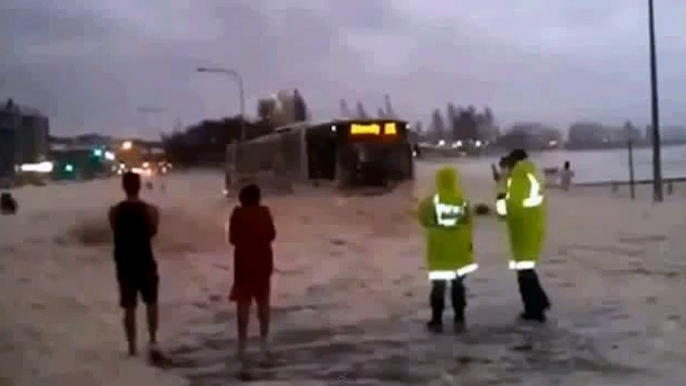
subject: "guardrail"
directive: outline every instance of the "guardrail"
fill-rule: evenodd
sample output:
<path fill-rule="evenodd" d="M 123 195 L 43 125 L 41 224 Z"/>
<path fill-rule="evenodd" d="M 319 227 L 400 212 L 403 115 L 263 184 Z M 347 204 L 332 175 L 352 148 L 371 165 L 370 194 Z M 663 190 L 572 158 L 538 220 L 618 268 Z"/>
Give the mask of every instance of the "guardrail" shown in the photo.
<path fill-rule="evenodd" d="M 653 185 L 653 179 L 640 179 L 642 180 L 628 181 L 617 181 L 619 180 L 604 181 L 581 183 L 577 183 L 573 184 L 573 187 L 600 187 L 607 186 L 611 187 L 613 193 L 617 192 L 620 186 L 645 185 Z M 666 193 L 669 195 L 673 194 L 674 190 L 674 184 L 686 182 L 686 177 L 677 177 L 673 178 L 663 178 L 663 186 L 666 187 Z"/>

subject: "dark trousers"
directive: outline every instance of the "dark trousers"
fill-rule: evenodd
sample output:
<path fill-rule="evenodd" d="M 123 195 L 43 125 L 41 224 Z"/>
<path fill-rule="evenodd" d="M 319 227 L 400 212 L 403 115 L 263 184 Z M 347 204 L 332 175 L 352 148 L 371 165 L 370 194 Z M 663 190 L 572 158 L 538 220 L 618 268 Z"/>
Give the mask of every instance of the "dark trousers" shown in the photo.
<path fill-rule="evenodd" d="M 552 306 L 547 295 L 541 285 L 537 274 L 534 269 L 518 270 L 517 272 L 519 289 L 524 308 L 524 311 L 526 315 L 535 317 L 540 316 L 548 309 Z"/>
<path fill-rule="evenodd" d="M 446 286 L 448 285 L 449 280 L 432 280 L 432 288 L 430 296 L 430 303 L 432 311 L 432 322 L 441 322 L 445 305 Z M 452 305 L 454 309 L 455 321 L 464 321 L 464 317 L 466 305 L 466 288 L 463 281 L 463 278 L 458 278 L 450 281 Z"/>

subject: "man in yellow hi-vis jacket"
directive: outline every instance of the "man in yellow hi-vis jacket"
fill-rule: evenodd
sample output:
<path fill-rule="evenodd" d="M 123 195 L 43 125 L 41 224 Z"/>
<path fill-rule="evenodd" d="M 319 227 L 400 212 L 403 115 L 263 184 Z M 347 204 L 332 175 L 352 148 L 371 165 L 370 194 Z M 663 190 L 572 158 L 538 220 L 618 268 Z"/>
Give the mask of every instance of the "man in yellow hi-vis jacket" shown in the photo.
<path fill-rule="evenodd" d="M 441 332 L 446 290 L 449 283 L 454 313 L 454 332 L 462 332 L 465 327 L 466 289 L 463 280 L 466 275 L 477 270 L 478 267 L 473 258 L 472 235 L 472 217 L 467 200 L 462 189 L 456 170 L 451 167 L 443 167 L 436 172 L 436 189 L 419 204 L 418 218 L 425 231 L 426 261 L 428 271 L 428 277 L 432 284 L 430 299 L 432 315 L 426 327 L 432 332 Z"/>
<path fill-rule="evenodd" d="M 496 209 L 499 215 L 505 218 L 507 226 L 512 258 L 509 264 L 510 269 L 517 271 L 519 288 L 525 311 L 519 316 L 525 320 L 533 320 L 545 323 L 546 318 L 545 313 L 551 306 L 549 299 L 541 285 L 535 269 L 543 249 L 546 223 L 546 200 L 542 183 L 535 165 L 528 157 L 527 153 L 522 150 L 514 150 L 508 157 L 508 164 L 510 172 L 500 189 L 496 203 Z"/>

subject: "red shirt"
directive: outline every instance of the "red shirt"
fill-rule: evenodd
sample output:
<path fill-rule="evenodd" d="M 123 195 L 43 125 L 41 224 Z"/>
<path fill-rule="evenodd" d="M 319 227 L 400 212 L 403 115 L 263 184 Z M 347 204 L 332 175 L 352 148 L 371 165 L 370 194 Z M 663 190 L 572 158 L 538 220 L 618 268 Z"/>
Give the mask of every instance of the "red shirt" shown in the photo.
<path fill-rule="evenodd" d="M 235 247 L 234 254 L 235 273 L 236 277 L 247 275 L 270 275 L 273 271 L 273 254 L 271 244 L 277 235 L 271 214 L 268 208 L 262 205 L 245 207 L 239 206 L 235 207 L 231 215 L 229 225 L 229 241 Z"/>

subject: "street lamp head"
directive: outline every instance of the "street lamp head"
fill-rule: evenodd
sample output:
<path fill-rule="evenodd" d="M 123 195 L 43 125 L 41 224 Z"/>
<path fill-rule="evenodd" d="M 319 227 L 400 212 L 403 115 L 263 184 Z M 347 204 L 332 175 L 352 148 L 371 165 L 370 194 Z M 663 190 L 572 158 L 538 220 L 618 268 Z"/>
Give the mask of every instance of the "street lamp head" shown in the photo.
<path fill-rule="evenodd" d="M 196 69 L 197 72 L 206 73 L 221 73 L 230 75 L 235 77 L 239 79 L 239 81 L 242 81 L 241 76 L 237 71 L 231 69 L 221 68 L 215 68 L 201 67 Z"/>

